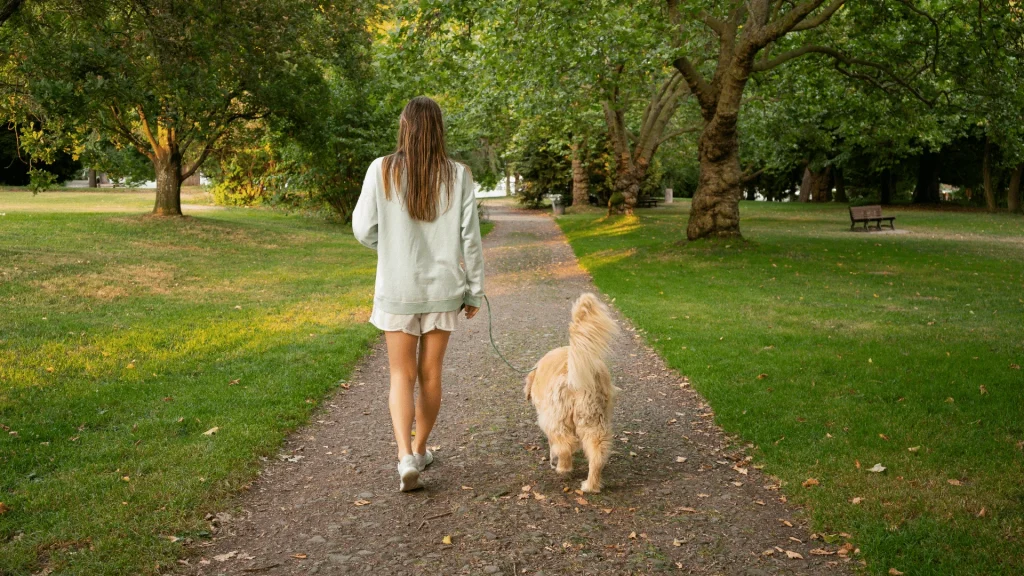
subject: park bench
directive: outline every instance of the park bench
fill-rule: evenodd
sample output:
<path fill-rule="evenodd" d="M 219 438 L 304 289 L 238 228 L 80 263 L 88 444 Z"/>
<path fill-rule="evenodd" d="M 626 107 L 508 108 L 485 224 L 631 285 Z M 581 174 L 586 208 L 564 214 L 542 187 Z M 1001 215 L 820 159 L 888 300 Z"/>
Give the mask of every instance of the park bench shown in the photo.
<path fill-rule="evenodd" d="M 882 216 L 881 205 L 871 205 L 869 206 L 849 207 L 849 211 L 851 222 L 851 230 L 853 230 L 856 223 L 864 222 L 864 229 L 867 229 L 869 222 L 875 222 L 877 229 L 881 229 L 882 221 L 887 221 L 890 228 L 894 230 L 893 220 L 896 218 L 892 216 Z"/>
<path fill-rule="evenodd" d="M 661 201 L 660 199 L 650 196 L 645 195 L 638 197 L 636 202 L 636 206 L 641 208 L 652 207 L 657 207 L 659 201 Z"/>

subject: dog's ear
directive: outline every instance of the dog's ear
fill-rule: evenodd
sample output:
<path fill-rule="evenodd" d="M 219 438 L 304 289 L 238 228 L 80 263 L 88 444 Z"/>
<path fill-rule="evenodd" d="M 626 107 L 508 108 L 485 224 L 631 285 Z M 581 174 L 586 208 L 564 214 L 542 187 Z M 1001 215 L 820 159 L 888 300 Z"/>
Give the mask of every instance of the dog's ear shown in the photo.
<path fill-rule="evenodd" d="M 533 381 L 534 381 L 535 371 L 531 371 L 525 378 L 525 383 L 524 390 L 525 396 L 528 401 L 531 400 L 531 396 Z"/>

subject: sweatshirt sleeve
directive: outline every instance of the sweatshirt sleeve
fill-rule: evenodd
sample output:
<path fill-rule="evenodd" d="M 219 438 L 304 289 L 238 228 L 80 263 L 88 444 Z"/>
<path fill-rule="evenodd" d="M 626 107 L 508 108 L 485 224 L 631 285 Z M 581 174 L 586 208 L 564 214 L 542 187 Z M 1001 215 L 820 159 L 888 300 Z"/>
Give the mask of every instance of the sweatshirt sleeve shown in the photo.
<path fill-rule="evenodd" d="M 352 227 L 355 238 L 363 245 L 373 249 L 377 249 L 378 233 L 378 219 L 376 186 L 377 182 L 376 173 L 377 163 L 373 162 L 367 171 L 359 198 L 352 214 Z"/>
<path fill-rule="evenodd" d="M 483 295 L 484 267 L 482 245 L 475 195 L 475 187 L 471 172 L 467 167 L 463 176 L 461 237 L 463 258 L 466 271 L 467 287 L 463 302 L 468 306 L 480 308 Z"/>

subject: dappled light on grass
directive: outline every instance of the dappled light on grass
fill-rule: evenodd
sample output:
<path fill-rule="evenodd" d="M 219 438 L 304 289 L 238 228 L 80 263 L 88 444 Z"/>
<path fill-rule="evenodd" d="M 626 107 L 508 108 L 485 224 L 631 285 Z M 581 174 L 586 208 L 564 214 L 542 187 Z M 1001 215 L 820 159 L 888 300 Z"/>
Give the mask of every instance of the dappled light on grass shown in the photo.
<path fill-rule="evenodd" d="M 378 333 L 364 322 L 369 313 L 374 269 L 374 254 L 357 245 L 346 227 L 267 211 L 226 210 L 181 220 L 99 214 L 11 213 L 0 193 L 6 235 L 0 237 L 0 411 L 0 424 L 6 427 L 0 441 L 0 498 L 10 510 L 0 517 L 0 533 L 5 537 L 0 572 L 156 573 L 171 565 L 182 547 L 169 537 L 204 539 L 208 526 L 202 515 L 223 505 L 225 497 L 251 480 L 261 456 L 269 456 L 286 433 L 295 428 L 344 377 Z M 44 196 L 52 211 L 65 209 L 58 196 Z"/>
<path fill-rule="evenodd" d="M 883 573 L 892 565 L 914 567 L 914 574 L 947 574 L 969 565 L 975 574 L 1024 572 L 1024 557 L 1007 551 L 1024 547 L 1024 398 L 1020 320 L 1024 307 L 1024 252 L 1018 242 L 1024 232 L 1020 216 L 899 210 L 896 227 L 910 230 L 905 235 L 849 234 L 845 206 L 809 206 L 742 203 L 744 241 L 678 243 L 686 212 L 654 211 L 626 235 L 602 236 L 606 224 L 590 215 L 571 216 L 558 220 L 593 279 L 644 332 L 649 342 L 711 402 L 719 424 L 757 445 L 756 461 L 783 480 L 788 498 L 811 508 L 816 530 L 826 534 L 849 532 L 867 556 L 870 571 Z M 809 489 L 801 486 L 810 477 L 820 482 Z M 868 472 L 878 462 L 885 472 Z M 627 258 L 606 258 L 632 251 Z"/>

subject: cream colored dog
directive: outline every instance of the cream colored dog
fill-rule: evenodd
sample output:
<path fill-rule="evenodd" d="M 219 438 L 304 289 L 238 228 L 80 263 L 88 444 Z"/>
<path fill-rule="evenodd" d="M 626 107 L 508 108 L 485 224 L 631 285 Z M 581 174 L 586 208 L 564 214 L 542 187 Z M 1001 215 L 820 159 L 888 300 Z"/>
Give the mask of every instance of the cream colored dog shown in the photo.
<path fill-rule="evenodd" d="M 612 385 L 610 373 L 605 361 L 611 337 L 618 332 L 618 326 L 611 317 L 606 306 L 593 294 L 583 293 L 574 304 L 569 329 L 569 346 L 551 350 L 538 363 L 536 368 L 526 376 L 525 393 L 536 409 L 538 416 L 538 424 L 548 438 L 550 449 L 550 463 L 560 475 L 572 472 L 574 451 L 581 445 L 589 464 L 589 475 L 580 488 L 585 492 L 599 492 L 602 486 L 601 475 L 611 451 L 612 437 L 611 421 L 614 398 L 619 389 Z"/>

